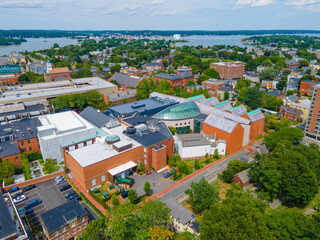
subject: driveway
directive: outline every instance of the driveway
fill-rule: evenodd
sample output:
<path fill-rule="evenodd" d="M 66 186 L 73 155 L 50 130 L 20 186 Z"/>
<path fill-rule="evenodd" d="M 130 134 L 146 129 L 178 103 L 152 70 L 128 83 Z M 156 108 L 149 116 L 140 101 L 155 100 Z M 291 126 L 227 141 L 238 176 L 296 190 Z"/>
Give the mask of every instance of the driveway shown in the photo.
<path fill-rule="evenodd" d="M 144 185 L 146 181 L 150 182 L 151 187 L 152 191 L 151 194 L 155 194 L 165 189 L 175 183 L 174 181 L 168 179 L 163 177 L 163 172 L 157 173 L 159 172 L 152 171 L 154 172 L 150 175 L 145 175 L 139 176 L 141 175 L 129 176 L 134 179 L 135 183 L 133 187 L 139 195 L 143 195 L 145 194 L 144 189 Z"/>

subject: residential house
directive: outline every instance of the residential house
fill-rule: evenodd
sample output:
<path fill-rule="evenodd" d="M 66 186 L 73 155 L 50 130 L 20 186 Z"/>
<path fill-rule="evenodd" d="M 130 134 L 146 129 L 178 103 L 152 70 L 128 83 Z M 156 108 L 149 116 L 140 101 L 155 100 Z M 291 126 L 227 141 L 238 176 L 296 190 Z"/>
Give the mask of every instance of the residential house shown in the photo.
<path fill-rule="evenodd" d="M 303 99 L 297 100 L 289 104 L 290 106 L 290 108 L 296 108 L 302 111 L 303 113 L 303 118 L 304 120 L 308 120 L 309 115 L 311 106 L 311 99 L 310 101 L 307 97 L 306 99 Z"/>
<path fill-rule="evenodd" d="M 225 82 L 224 81 L 220 81 L 216 79 L 208 79 L 210 80 L 203 81 L 201 84 L 207 87 L 208 90 L 213 90 L 215 91 L 225 86 Z"/>
<path fill-rule="evenodd" d="M 70 79 L 70 72 L 68 68 L 69 67 L 62 67 L 60 68 L 53 68 L 52 70 L 48 70 L 48 67 L 47 69 L 47 73 L 44 74 L 44 77 L 46 82 L 57 81 Z"/>
<path fill-rule="evenodd" d="M 179 87 L 182 89 L 185 85 L 186 87 L 189 80 L 194 81 L 194 75 L 193 75 L 189 73 L 181 73 L 177 75 L 171 74 L 159 73 L 161 74 L 157 74 L 154 76 L 154 80 L 155 82 L 157 81 L 161 82 L 162 80 L 166 80 L 171 83 L 173 87 Z"/>
<path fill-rule="evenodd" d="M 320 82 L 312 80 L 303 80 L 305 81 L 301 81 L 300 84 L 299 93 L 303 95 L 305 94 L 310 96 L 313 95 L 314 89 L 315 86 L 319 84 L 320 84 Z"/>
<path fill-rule="evenodd" d="M 135 76 L 128 75 L 123 73 L 115 73 L 110 77 L 108 81 L 111 82 L 116 81 L 119 87 L 125 90 L 126 90 L 130 88 L 136 88 L 138 84 L 139 84 L 141 80 L 142 82 L 142 78 Z"/>
<path fill-rule="evenodd" d="M 250 181 L 249 170 L 251 169 L 248 169 L 244 170 L 234 175 L 233 180 L 235 183 L 239 184 L 243 187 L 245 187 L 249 185 Z"/>
<path fill-rule="evenodd" d="M 217 94 L 218 98 L 222 99 L 223 100 L 232 100 L 234 98 L 235 94 L 235 92 L 232 86 L 228 85 L 225 85 L 225 86 L 218 89 L 217 90 Z M 228 92 L 229 94 L 229 95 L 228 99 L 225 99 L 225 93 Z"/>
<path fill-rule="evenodd" d="M 277 90 L 270 90 L 272 91 L 268 91 L 266 94 L 278 97 L 279 98 L 283 99 L 285 96 L 284 89 L 283 91 Z"/>
<path fill-rule="evenodd" d="M 303 115 L 303 112 L 300 110 L 296 108 L 293 108 L 289 106 L 285 105 L 281 105 L 279 113 L 279 116 L 287 118 L 293 121 L 297 121 L 298 119 L 302 119 Z"/>

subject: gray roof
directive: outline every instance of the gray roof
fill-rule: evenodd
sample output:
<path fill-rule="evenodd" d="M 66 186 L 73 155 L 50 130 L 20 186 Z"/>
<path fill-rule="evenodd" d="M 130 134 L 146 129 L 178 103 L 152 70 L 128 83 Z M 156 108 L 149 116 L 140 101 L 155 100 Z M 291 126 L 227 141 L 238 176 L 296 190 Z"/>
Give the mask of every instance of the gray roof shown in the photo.
<path fill-rule="evenodd" d="M 229 109 L 229 111 L 238 116 L 242 116 L 247 113 L 247 110 L 245 106 L 244 105 L 240 105 L 240 106 Z"/>
<path fill-rule="evenodd" d="M 177 135 L 180 140 L 181 140 L 183 147 L 188 147 L 199 146 L 210 145 L 210 142 L 203 134 L 199 133 L 192 133 L 188 134 L 182 134 Z"/>
<path fill-rule="evenodd" d="M 20 153 L 20 150 L 17 144 L 17 142 L 9 141 L 3 141 L 5 142 L 0 142 L 0 158 L 4 158 L 1 160 L 5 160 L 5 157 Z"/>
<path fill-rule="evenodd" d="M 86 120 L 90 122 L 96 126 L 100 128 L 110 121 L 110 119 L 116 119 L 113 117 L 109 116 L 98 110 L 89 106 L 88 105 L 80 114 L 80 116 L 84 118 Z"/>
<path fill-rule="evenodd" d="M 14 224 L 14 219 L 12 219 L 3 196 L 1 192 L 0 193 L 0 230 L 0 239 L 10 239 L 10 236 L 16 233 L 16 228 Z"/>
<path fill-rule="evenodd" d="M 77 200 L 73 199 L 75 200 L 70 201 L 50 210 L 40 215 L 41 220 L 44 224 L 44 226 L 48 232 L 50 234 L 60 229 L 68 224 L 68 222 L 72 221 L 74 219 L 78 219 L 83 217 L 87 215 L 87 213 Z"/>
<path fill-rule="evenodd" d="M 136 95 L 137 91 L 134 89 L 128 89 L 127 91 L 123 91 L 121 92 L 108 95 L 108 100 L 111 102 L 123 100 L 124 98 L 131 99 L 129 98 L 134 98 Z"/>
<path fill-rule="evenodd" d="M 268 91 L 267 94 L 274 96 L 279 96 L 285 93 L 281 92 L 283 91 L 277 90 L 270 90 L 272 91 Z"/>
<path fill-rule="evenodd" d="M 132 76 L 122 73 L 116 73 L 109 79 L 110 83 L 112 79 L 113 80 L 117 81 L 118 84 L 121 85 L 129 87 L 136 87 L 142 79 L 142 78 L 134 76 Z"/>
<path fill-rule="evenodd" d="M 4 137 L 7 136 L 12 135 L 14 134 L 12 126 L 12 124 L 3 124 L 5 125 L 0 125 L 0 137 Z"/>
<path fill-rule="evenodd" d="M 216 97 L 212 97 L 204 100 L 201 100 L 200 102 L 206 105 L 211 106 L 215 105 L 219 103 L 219 101 Z"/>
<path fill-rule="evenodd" d="M 37 118 L 23 118 L 25 119 L 20 119 L 22 120 L 12 122 L 13 127 L 15 131 L 15 136 L 16 134 L 17 138 L 18 141 L 28 139 L 37 137 L 37 127 L 42 126 L 42 125 L 39 119 Z"/>
<path fill-rule="evenodd" d="M 173 198 L 169 198 L 169 199 L 164 201 L 171 211 L 171 216 L 184 225 L 186 224 L 195 218 L 195 214 L 194 214 L 178 202 L 174 199 Z"/>
<path fill-rule="evenodd" d="M 232 106 L 229 101 L 226 101 L 219 103 L 215 105 L 214 106 L 215 109 L 218 109 L 223 111 L 232 109 Z"/>
<path fill-rule="evenodd" d="M 246 169 L 236 174 L 235 176 L 238 176 L 242 182 L 243 183 L 249 182 L 250 178 L 249 176 L 249 172 L 250 168 L 248 169 Z"/>
<path fill-rule="evenodd" d="M 290 102 L 294 102 L 298 100 L 297 96 L 295 95 L 291 95 L 284 98 L 288 99 Z"/>
<path fill-rule="evenodd" d="M 285 105 L 281 105 L 280 110 L 281 111 L 289 112 L 290 113 L 296 115 L 298 115 L 302 113 L 302 110 L 300 110 L 296 108 L 290 107 Z"/>
<path fill-rule="evenodd" d="M 173 74 L 160 73 L 160 74 L 155 75 L 155 77 L 166 79 L 171 81 L 175 80 L 179 80 L 180 79 L 193 77 L 195 76 L 187 72 L 183 72 L 185 73 L 181 73 L 177 75 Z"/>
<path fill-rule="evenodd" d="M 8 116 L 12 115 L 16 115 L 33 112 L 40 111 L 45 109 L 45 106 L 41 104 L 25 106 L 24 105 L 23 103 L 14 103 L 12 104 L 7 104 L 0 106 L 0 117 Z"/>
<path fill-rule="evenodd" d="M 237 123 L 233 121 L 216 115 L 211 114 L 205 119 L 204 123 L 205 123 L 216 128 L 224 131 L 230 133 L 234 130 L 237 125 Z"/>
<path fill-rule="evenodd" d="M 224 86 L 218 89 L 218 91 L 229 92 L 233 92 L 234 91 L 232 86 L 226 86 L 228 85 Z"/>
<path fill-rule="evenodd" d="M 250 119 L 252 122 L 256 122 L 257 121 L 265 118 L 262 112 L 258 109 L 253 111 L 252 111 L 247 114 Z"/>

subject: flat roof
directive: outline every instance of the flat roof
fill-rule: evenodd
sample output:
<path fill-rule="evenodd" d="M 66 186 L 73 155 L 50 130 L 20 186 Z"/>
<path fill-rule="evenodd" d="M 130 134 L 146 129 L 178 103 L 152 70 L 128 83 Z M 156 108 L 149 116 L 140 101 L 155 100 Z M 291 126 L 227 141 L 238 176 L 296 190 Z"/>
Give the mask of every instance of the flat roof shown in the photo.
<path fill-rule="evenodd" d="M 188 147 L 199 146 L 210 145 L 210 142 L 203 134 L 199 133 L 191 133 L 189 134 L 178 134 L 178 138 L 181 140 L 183 147 Z"/>
<path fill-rule="evenodd" d="M 9 237 L 10 236 L 16 233 L 16 229 L 13 219 L 12 219 L 3 196 L 1 192 L 0 193 L 0 228 L 1 226 L 0 235 L 0 239 L 8 239 Z"/>
<path fill-rule="evenodd" d="M 93 90 L 98 90 L 117 86 L 98 77 L 92 77 L 90 78 L 85 78 L 70 80 L 58 81 L 41 83 L 31 84 L 25 84 L 21 86 L 17 85 L 18 86 L 7 87 L 5 91 L 1 94 L 0 103 L 14 102 L 29 101 L 36 98 L 40 98 L 44 99 L 51 98 L 61 95 L 68 94 L 85 92 Z"/>
<path fill-rule="evenodd" d="M 114 176 L 125 171 L 137 166 L 137 164 L 132 161 L 130 161 L 126 163 L 112 169 L 108 170 L 109 173 L 113 176 Z"/>

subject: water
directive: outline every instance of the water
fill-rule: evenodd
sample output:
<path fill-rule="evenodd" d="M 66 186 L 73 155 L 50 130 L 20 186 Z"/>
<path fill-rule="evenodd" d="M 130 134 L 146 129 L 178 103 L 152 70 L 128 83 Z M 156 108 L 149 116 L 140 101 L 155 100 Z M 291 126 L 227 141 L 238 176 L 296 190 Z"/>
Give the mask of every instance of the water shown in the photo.
<path fill-rule="evenodd" d="M 27 42 L 24 42 L 20 45 L 4 46 L 0 47 L 0 56 L 9 54 L 13 51 L 19 52 L 30 51 L 28 52 L 34 51 L 51 48 L 52 47 L 54 43 L 58 43 L 60 47 L 72 44 L 76 41 L 75 39 L 61 38 L 26 38 Z"/>
<path fill-rule="evenodd" d="M 180 47 L 185 45 L 188 46 L 196 46 L 201 45 L 205 47 L 216 45 L 235 45 L 240 47 L 244 47 L 248 45 L 244 45 L 241 41 L 242 39 L 250 37 L 251 36 L 245 35 L 198 35 L 195 35 L 191 36 L 183 37 L 183 40 L 189 41 L 187 42 L 179 42 L 175 44 L 175 45 Z"/>

